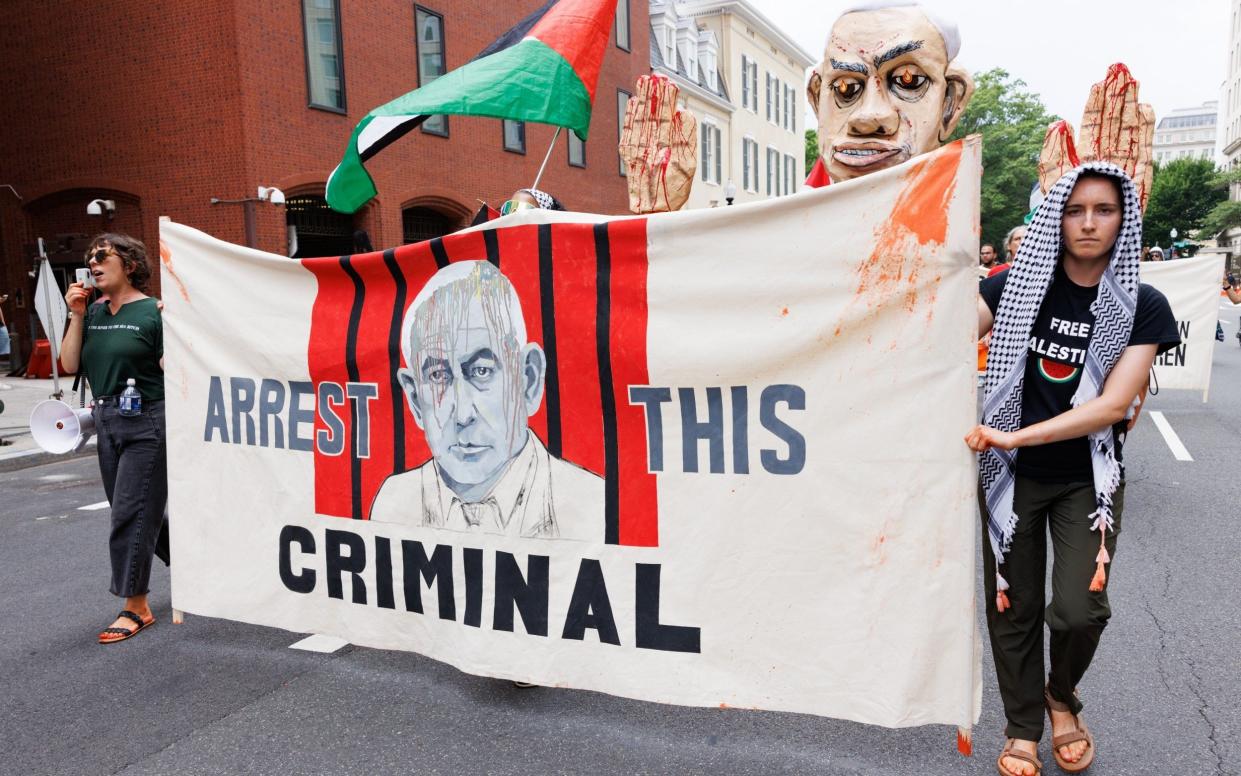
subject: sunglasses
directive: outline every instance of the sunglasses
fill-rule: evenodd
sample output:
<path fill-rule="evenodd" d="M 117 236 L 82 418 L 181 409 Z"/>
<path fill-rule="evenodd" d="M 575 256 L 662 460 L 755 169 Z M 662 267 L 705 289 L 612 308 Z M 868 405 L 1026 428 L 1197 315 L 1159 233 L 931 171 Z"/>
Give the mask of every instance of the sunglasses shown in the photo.
<path fill-rule="evenodd" d="M 507 215 L 525 209 L 538 209 L 538 205 L 524 201 L 512 199 L 503 203 L 500 209 L 500 215 Z"/>
<path fill-rule="evenodd" d="M 92 263 L 101 264 L 106 260 L 108 256 L 113 255 L 112 251 L 105 249 L 98 249 L 85 255 L 85 262 L 88 266 Z"/>

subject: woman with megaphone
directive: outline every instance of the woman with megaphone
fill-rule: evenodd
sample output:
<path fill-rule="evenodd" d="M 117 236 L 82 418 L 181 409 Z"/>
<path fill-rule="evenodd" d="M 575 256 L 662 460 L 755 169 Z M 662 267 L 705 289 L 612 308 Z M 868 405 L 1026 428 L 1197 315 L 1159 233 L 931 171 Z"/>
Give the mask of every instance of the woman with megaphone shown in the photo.
<path fill-rule="evenodd" d="M 147 600 L 153 555 L 168 563 L 167 528 L 164 513 L 167 496 L 167 482 L 162 347 L 162 326 L 159 302 L 143 293 L 151 275 L 144 244 L 126 235 L 107 233 L 95 236 L 86 255 L 88 273 L 70 286 L 65 296 L 70 318 L 61 347 L 61 360 L 68 371 L 83 372 L 92 389 L 100 471 L 111 509 L 110 553 L 112 594 L 125 599 L 124 608 L 112 623 L 98 634 L 98 642 L 104 644 L 126 640 L 156 621 Z M 89 304 L 93 286 L 105 300 Z"/>

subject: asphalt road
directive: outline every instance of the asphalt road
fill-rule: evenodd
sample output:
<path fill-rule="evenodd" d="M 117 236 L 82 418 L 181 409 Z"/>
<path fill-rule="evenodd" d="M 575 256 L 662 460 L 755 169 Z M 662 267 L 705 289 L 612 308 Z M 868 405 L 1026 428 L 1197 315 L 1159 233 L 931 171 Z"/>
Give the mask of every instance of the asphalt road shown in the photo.
<path fill-rule="evenodd" d="M 167 571 L 157 565 L 151 589 L 158 625 L 131 642 L 101 648 L 93 638 L 119 608 L 107 589 L 107 511 L 79 509 L 105 500 L 93 458 L 0 474 L 0 619 L 7 631 L 0 641 L 0 774 L 455 774 L 459 773 L 844 774 L 993 774 L 1004 725 L 989 654 L 984 656 L 984 704 L 972 759 L 956 755 L 953 731 L 943 727 L 890 730 L 801 715 L 671 707 L 578 691 L 514 688 L 511 684 L 467 675 L 418 655 L 349 647 L 325 655 L 290 648 L 300 634 L 192 616 L 182 625 L 171 624 Z M 1223 312 L 1228 340 L 1216 350 L 1211 400 L 1169 391 L 1150 399 L 1146 410 L 1161 411 L 1195 460 L 1178 462 L 1147 413 L 1126 446 L 1128 480 L 1124 526 L 1112 571 L 1113 620 L 1082 690 L 1100 750 L 1092 774 L 1241 774 L 1241 659 L 1238 655 L 1241 527 L 1241 350 L 1236 339 L 1237 312 Z M 1044 739 L 1048 774 L 1057 772 Z"/>

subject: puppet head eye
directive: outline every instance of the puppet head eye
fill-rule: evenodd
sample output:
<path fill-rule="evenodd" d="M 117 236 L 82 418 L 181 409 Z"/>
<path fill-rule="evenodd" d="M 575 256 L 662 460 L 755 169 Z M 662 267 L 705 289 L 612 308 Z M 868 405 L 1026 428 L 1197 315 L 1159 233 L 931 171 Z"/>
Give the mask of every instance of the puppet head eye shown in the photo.
<path fill-rule="evenodd" d="M 895 70 L 890 77 L 890 82 L 894 87 L 907 92 L 913 92 L 919 90 L 929 82 L 929 78 L 912 65 L 905 65 Z"/>
<path fill-rule="evenodd" d="M 853 78 L 845 78 L 841 77 L 832 82 L 831 88 L 839 105 L 848 105 L 855 101 L 859 96 L 864 88 L 861 82 Z"/>

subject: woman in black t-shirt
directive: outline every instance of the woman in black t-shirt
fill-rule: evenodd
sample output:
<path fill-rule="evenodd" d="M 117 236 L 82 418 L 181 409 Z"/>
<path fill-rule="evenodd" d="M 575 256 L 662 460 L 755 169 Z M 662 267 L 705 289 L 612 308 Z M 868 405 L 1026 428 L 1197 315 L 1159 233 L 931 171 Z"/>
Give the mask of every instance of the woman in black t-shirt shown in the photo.
<path fill-rule="evenodd" d="M 1037 773 L 1044 707 L 1052 722 L 1053 753 L 1062 770 L 1080 773 L 1094 760 L 1094 742 L 1082 719 L 1076 688 L 1089 665 L 1109 616 L 1105 570 L 1113 555 L 1123 507 L 1122 442 L 1134 421 L 1155 355 L 1180 343 L 1175 321 L 1162 293 L 1137 281 L 1142 216 L 1132 181 L 1112 164 L 1092 163 L 1072 171 L 1054 186 L 1038 210 L 1012 269 L 982 282 L 979 301 L 979 336 L 993 332 L 984 401 L 984 421 L 966 436 L 966 444 L 979 453 L 986 561 L 997 573 L 986 575 L 988 629 L 1007 718 L 1007 743 L 999 761 L 1000 772 L 1020 776 Z M 1052 600 L 1044 611 L 1046 537 L 1050 530 L 1054 551 Z M 1043 676 L 1043 623 L 1050 629 L 1050 672 Z"/>
<path fill-rule="evenodd" d="M 92 389 L 101 476 L 111 507 L 110 555 L 112 570 L 111 593 L 125 599 L 124 608 L 111 625 L 99 632 L 98 641 L 105 644 L 127 639 L 155 622 L 147 599 L 153 555 L 168 563 L 168 541 L 164 512 L 167 496 L 161 317 L 158 301 L 143 293 L 151 274 L 143 243 L 120 234 L 101 234 L 93 239 L 86 258 L 95 286 L 108 301 L 88 306 L 89 290 L 80 283 L 71 284 L 65 297 L 71 316 L 62 343 L 61 358 L 67 370 L 84 372 Z M 131 378 L 142 397 L 140 415 L 122 415 L 117 401 Z"/>

